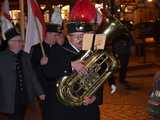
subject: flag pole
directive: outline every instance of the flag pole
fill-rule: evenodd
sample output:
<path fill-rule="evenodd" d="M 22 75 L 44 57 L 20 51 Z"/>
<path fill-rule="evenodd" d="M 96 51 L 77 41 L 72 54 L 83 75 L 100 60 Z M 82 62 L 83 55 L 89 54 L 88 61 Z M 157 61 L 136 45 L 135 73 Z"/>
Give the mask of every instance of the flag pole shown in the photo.
<path fill-rule="evenodd" d="M 25 40 L 25 21 L 24 17 L 25 19 L 24 10 L 24 0 L 19 0 L 19 7 L 21 12 L 20 13 L 20 27 L 22 40 Z"/>
<path fill-rule="evenodd" d="M 44 48 L 42 41 L 43 41 L 41 37 L 40 32 L 38 26 L 38 24 L 36 18 L 33 19 L 35 19 L 34 22 L 36 23 L 36 27 L 38 31 L 38 34 L 40 42 L 40 46 L 42 53 L 43 57 L 45 57 L 46 56 Z"/>
<path fill-rule="evenodd" d="M 34 21 L 36 25 L 37 31 L 38 29 L 38 34 L 40 42 L 40 46 L 42 53 L 43 57 L 47 57 L 46 56 L 43 44 L 42 42 L 44 41 L 42 39 L 43 37 L 41 37 L 40 31 L 38 25 L 36 18 L 34 16 Z M 43 33 L 42 35 L 43 36 Z"/>

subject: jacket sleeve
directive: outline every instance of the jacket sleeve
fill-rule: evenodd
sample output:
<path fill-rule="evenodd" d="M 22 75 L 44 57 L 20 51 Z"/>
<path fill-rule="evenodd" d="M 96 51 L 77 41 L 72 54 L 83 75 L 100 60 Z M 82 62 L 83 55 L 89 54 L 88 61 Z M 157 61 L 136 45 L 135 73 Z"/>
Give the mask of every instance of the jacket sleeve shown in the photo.
<path fill-rule="evenodd" d="M 32 66 L 31 61 L 29 56 L 28 65 L 29 67 L 30 65 L 30 71 L 32 78 L 32 85 L 36 95 L 37 96 L 44 94 L 44 93 L 39 81 L 38 80 L 35 72 Z"/>
<path fill-rule="evenodd" d="M 31 59 L 31 63 L 34 71 L 38 80 L 38 83 L 39 81 L 43 89 L 46 85 L 45 78 L 46 80 L 45 75 L 43 72 L 43 68 L 40 64 L 40 60 L 42 56 L 41 51 L 38 46 L 35 46 L 31 48 L 31 54 L 30 52 Z"/>
<path fill-rule="evenodd" d="M 36 96 L 38 96 L 44 94 L 44 92 L 38 80 L 37 79 L 35 72 L 33 70 L 32 74 L 33 78 L 32 76 L 32 82 L 33 86 Z"/>
<path fill-rule="evenodd" d="M 31 54 L 30 52 L 32 66 L 35 68 L 38 66 L 39 66 L 40 62 L 41 55 L 40 52 L 41 52 L 38 48 L 37 46 L 33 46 L 31 49 Z"/>

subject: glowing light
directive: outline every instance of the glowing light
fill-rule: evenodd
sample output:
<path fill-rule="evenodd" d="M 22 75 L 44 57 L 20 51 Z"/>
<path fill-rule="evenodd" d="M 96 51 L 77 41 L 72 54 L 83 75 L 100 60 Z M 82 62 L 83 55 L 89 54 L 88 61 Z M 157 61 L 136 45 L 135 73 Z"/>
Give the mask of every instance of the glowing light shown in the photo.
<path fill-rule="evenodd" d="M 128 12 L 128 8 L 126 6 L 125 11 L 126 12 Z"/>
<path fill-rule="evenodd" d="M 120 9 L 117 9 L 117 12 L 120 12 Z"/>
<path fill-rule="evenodd" d="M 40 4 L 40 7 L 43 11 L 46 7 L 46 4 Z"/>
<path fill-rule="evenodd" d="M 130 24 L 133 24 L 133 21 L 130 21 Z"/>

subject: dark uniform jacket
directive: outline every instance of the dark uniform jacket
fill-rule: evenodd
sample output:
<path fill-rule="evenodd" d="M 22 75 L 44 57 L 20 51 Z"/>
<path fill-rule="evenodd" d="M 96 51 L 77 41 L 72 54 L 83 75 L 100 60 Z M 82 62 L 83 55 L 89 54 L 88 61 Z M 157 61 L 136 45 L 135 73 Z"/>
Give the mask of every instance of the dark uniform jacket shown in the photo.
<path fill-rule="evenodd" d="M 44 120 L 66 120 L 64 119 L 71 120 L 76 120 L 74 119 L 72 114 L 75 110 L 72 108 L 64 105 L 57 99 L 57 95 L 56 82 L 64 76 L 67 75 L 71 74 L 72 71 L 69 57 L 65 50 L 60 46 L 58 45 L 54 45 L 50 46 L 50 45 L 44 42 L 43 41 L 43 45 L 45 52 L 45 54 L 48 58 L 48 62 L 46 65 L 42 65 L 41 66 L 40 61 L 43 56 L 41 50 L 40 44 L 38 44 L 32 47 L 31 52 L 32 63 L 36 72 L 38 79 L 41 83 L 44 89 L 46 95 L 46 99 L 41 104 L 42 109 L 43 113 L 42 115 Z"/>
<path fill-rule="evenodd" d="M 51 46 L 50 46 L 44 42 L 43 43 L 44 48 L 47 56 L 48 56 L 49 60 L 47 65 L 42 66 L 41 64 L 40 66 L 40 59 L 42 58 L 42 54 L 40 46 L 40 44 L 38 44 L 32 47 L 31 53 L 32 55 L 32 63 L 37 73 L 37 75 L 43 87 L 45 88 L 47 87 L 47 83 L 49 83 L 49 81 L 47 82 L 46 80 L 58 80 L 62 77 L 66 75 L 68 75 L 72 74 L 71 61 L 73 61 L 78 59 L 86 52 L 81 52 L 79 53 L 66 41 L 64 45 L 62 47 L 58 45 L 53 45 L 52 47 L 54 48 L 50 49 Z M 101 88 L 97 91 L 96 95 L 97 99 L 95 103 L 99 105 L 102 104 L 103 98 L 103 89 Z"/>
<path fill-rule="evenodd" d="M 127 30 L 122 30 L 119 32 L 115 34 L 117 35 L 115 35 L 111 38 L 113 51 L 114 52 L 118 54 L 130 54 L 130 48 L 132 44 L 133 46 L 134 42 L 133 38 L 130 32 L 126 29 Z"/>
<path fill-rule="evenodd" d="M 72 61 L 80 59 L 85 53 L 85 51 L 82 51 L 78 52 L 70 45 L 68 41 L 66 41 L 63 47 L 63 49 L 64 49 L 69 52 L 66 54 L 68 54 L 68 58 L 69 56 L 71 61 Z M 101 105 L 103 102 L 103 89 L 101 86 L 98 91 L 96 93 L 96 100 L 94 104 Z"/>
<path fill-rule="evenodd" d="M 15 104 L 16 86 L 17 79 L 16 76 L 16 58 L 14 53 L 8 50 L 7 50 L 0 53 L 0 112 L 5 113 L 14 113 Z M 37 80 L 33 70 L 30 62 L 30 58 L 28 54 L 24 52 L 22 52 L 22 67 L 24 78 L 24 83 L 26 90 L 28 102 L 31 103 L 33 102 L 35 98 L 33 97 L 43 94 L 42 88 L 41 88 L 39 83 Z"/>
<path fill-rule="evenodd" d="M 31 51 L 32 59 L 32 63 L 37 73 L 38 77 L 42 84 L 46 93 L 46 99 L 42 104 L 43 109 L 45 110 L 44 115 L 46 118 L 50 117 L 50 119 L 61 120 L 66 120 L 64 119 L 71 120 L 76 120 L 74 119 L 81 120 L 87 120 L 91 119 L 94 120 L 98 120 L 97 117 L 99 117 L 99 112 L 97 104 L 92 104 L 90 107 L 86 106 L 76 107 L 72 107 L 66 106 L 59 102 L 56 96 L 56 86 L 55 84 L 58 79 L 64 76 L 72 74 L 71 60 L 72 61 L 73 61 L 79 58 L 80 56 L 68 43 L 63 46 L 56 45 L 50 46 L 44 42 L 43 43 L 44 48 L 47 58 L 48 56 L 48 63 L 45 65 L 40 65 L 40 61 L 42 57 L 42 53 L 41 51 L 40 44 L 38 44 L 32 47 L 32 53 Z M 93 113 L 95 114 L 93 115 L 89 115 Z M 97 101 L 94 103 L 98 103 L 99 104 Z M 98 96 L 97 100 L 99 100 Z M 94 119 L 90 118 L 93 117 Z"/>
<path fill-rule="evenodd" d="M 7 47 L 7 43 L 2 39 L 0 37 L 0 51 L 6 50 L 4 49 Z"/>
<path fill-rule="evenodd" d="M 34 68 L 40 81 L 43 86 L 43 87 L 47 87 L 47 83 L 51 82 L 51 81 L 55 80 L 55 81 L 66 75 L 70 74 L 72 70 L 71 71 L 70 62 L 68 58 L 67 58 L 66 54 L 62 48 L 59 45 L 55 45 L 49 46 L 47 43 L 43 42 L 43 48 L 44 46 L 45 53 L 48 58 L 48 63 L 45 65 L 40 65 L 40 61 L 43 56 L 41 50 L 40 44 L 38 44 L 32 47 L 31 52 L 31 60 Z"/>

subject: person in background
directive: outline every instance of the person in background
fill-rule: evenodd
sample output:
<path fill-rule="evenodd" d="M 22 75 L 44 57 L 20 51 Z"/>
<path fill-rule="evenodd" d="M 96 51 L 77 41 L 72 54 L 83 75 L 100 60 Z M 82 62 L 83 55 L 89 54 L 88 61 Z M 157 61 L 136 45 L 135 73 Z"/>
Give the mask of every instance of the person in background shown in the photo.
<path fill-rule="evenodd" d="M 0 102 L 0 113 L 4 113 L 8 116 L 8 120 L 24 120 L 25 112 L 28 104 L 33 104 L 34 101 L 35 103 L 35 96 L 39 97 L 40 100 L 44 100 L 45 96 L 43 91 L 40 85 L 32 68 L 29 55 L 23 51 L 23 42 L 19 33 L 13 28 L 9 29 L 5 32 L 6 41 L 8 46 L 6 50 L 1 52 L 0 55 L 0 67 L 1 65 L 0 74 Z"/>
<path fill-rule="evenodd" d="M 121 30 L 122 31 L 116 34 L 118 35 L 113 36 L 111 42 L 112 40 L 112 47 L 114 54 L 116 54 L 118 57 L 118 59 L 120 63 L 119 78 L 120 85 L 125 88 L 130 89 L 132 88 L 129 84 L 127 80 L 126 81 L 127 66 L 128 68 L 129 59 L 131 54 L 130 47 L 131 49 L 131 45 L 133 45 L 134 41 L 131 34 L 130 33 L 128 29 L 124 26 L 125 27 Z"/>
<path fill-rule="evenodd" d="M 60 26 L 56 24 L 51 23 L 47 23 L 46 25 L 47 29 L 46 37 L 42 43 L 44 48 L 45 54 L 45 56 L 44 57 L 41 50 L 41 46 L 40 44 L 34 45 L 31 49 L 31 59 L 34 70 L 35 70 L 39 80 L 46 94 L 46 98 L 45 101 L 42 101 L 41 106 L 42 112 L 42 116 L 43 120 L 64 120 L 61 118 L 65 116 L 61 115 L 58 114 L 63 114 L 64 109 L 61 109 L 61 104 L 60 106 L 56 96 L 56 83 L 64 74 L 64 67 L 68 64 L 62 61 L 66 60 L 60 57 L 63 57 L 63 54 L 61 54 L 60 46 L 57 44 L 56 43 L 58 40 L 60 45 L 63 43 L 63 34 Z"/>

